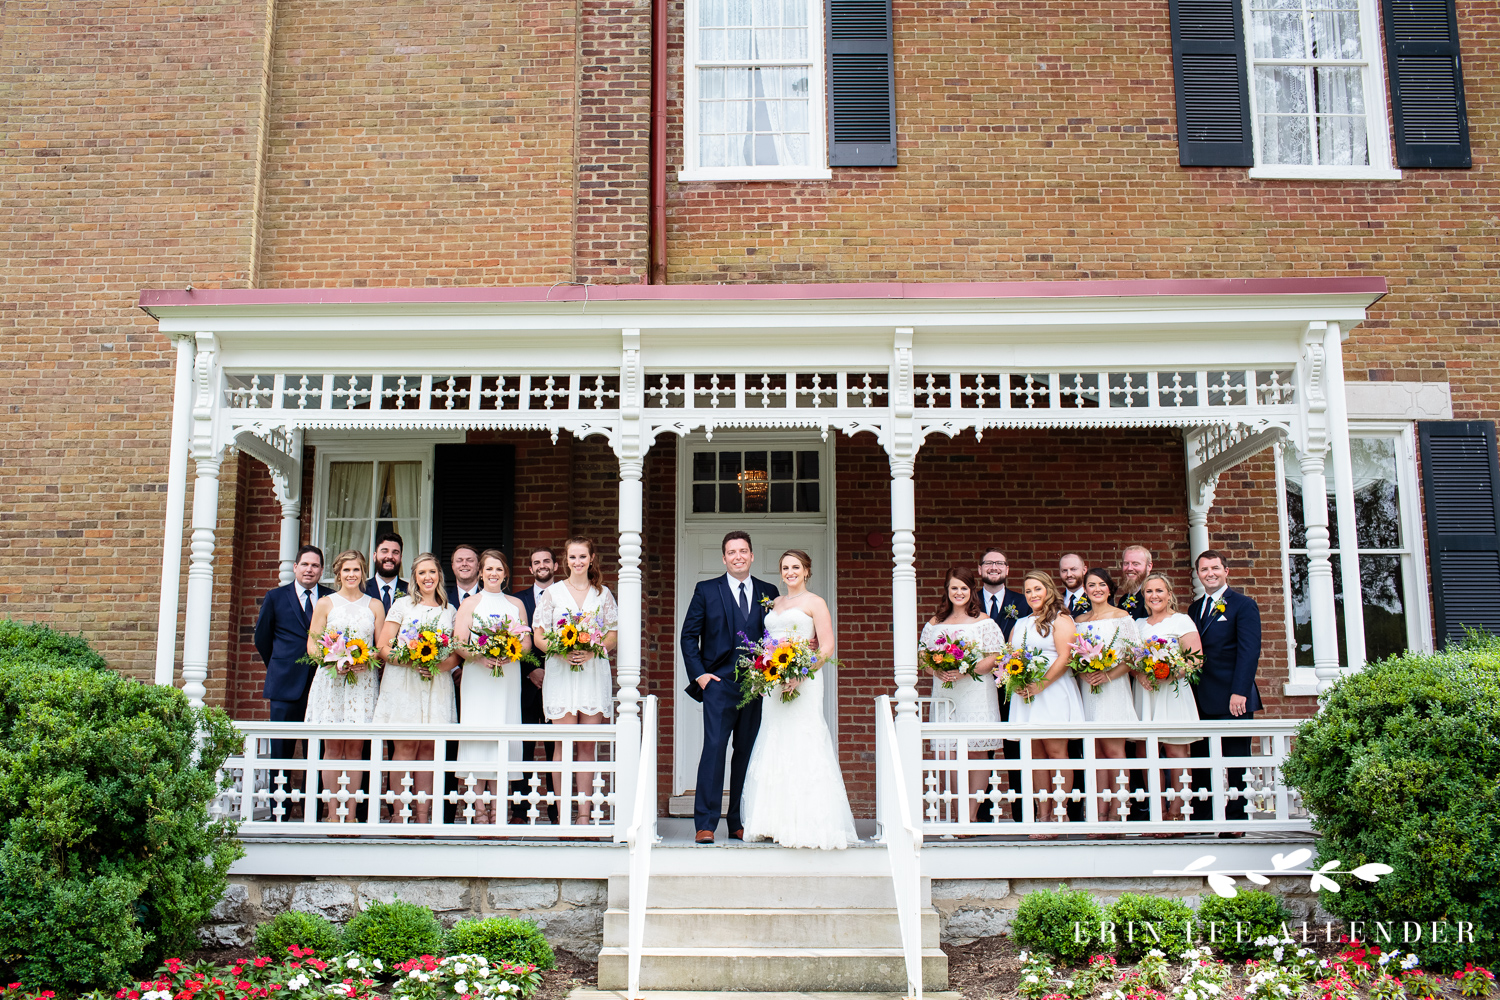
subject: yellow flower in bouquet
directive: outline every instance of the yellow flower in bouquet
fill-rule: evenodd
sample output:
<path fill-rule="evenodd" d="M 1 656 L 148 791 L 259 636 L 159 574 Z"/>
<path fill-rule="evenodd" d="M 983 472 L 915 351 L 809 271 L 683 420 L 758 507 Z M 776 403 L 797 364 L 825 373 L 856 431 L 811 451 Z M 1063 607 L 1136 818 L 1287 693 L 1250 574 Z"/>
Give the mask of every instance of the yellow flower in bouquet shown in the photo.
<path fill-rule="evenodd" d="M 350 663 L 357 666 L 365 665 L 369 660 L 370 654 L 369 647 L 363 640 L 356 638 L 350 638 L 346 645 L 346 650 Z"/>

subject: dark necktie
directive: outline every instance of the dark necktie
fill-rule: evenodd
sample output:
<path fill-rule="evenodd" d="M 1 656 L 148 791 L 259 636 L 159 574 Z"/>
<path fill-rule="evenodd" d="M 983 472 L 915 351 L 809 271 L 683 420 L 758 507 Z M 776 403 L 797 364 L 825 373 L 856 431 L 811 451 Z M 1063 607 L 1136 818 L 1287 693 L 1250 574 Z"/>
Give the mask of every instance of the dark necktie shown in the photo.
<path fill-rule="evenodd" d="M 313 607 L 310 595 L 310 591 L 303 589 L 302 594 L 303 594 L 302 605 L 305 614 L 310 618 L 312 614 Z"/>
<path fill-rule="evenodd" d="M 381 589 L 381 597 L 383 605 L 385 611 L 388 612 L 392 603 L 391 598 L 391 585 L 383 585 Z"/>
<path fill-rule="evenodd" d="M 1001 621 L 1000 604 L 1000 596 L 996 594 L 989 594 L 990 602 L 989 615 L 997 624 Z"/>
<path fill-rule="evenodd" d="M 1206 626 L 1209 622 L 1213 600 L 1212 595 L 1205 594 L 1201 611 L 1199 623 L 1201 628 Z"/>
<path fill-rule="evenodd" d="M 740 582 L 739 587 L 740 591 L 739 600 L 739 608 L 742 619 L 748 622 L 750 615 L 750 608 L 746 586 L 746 582 Z"/>

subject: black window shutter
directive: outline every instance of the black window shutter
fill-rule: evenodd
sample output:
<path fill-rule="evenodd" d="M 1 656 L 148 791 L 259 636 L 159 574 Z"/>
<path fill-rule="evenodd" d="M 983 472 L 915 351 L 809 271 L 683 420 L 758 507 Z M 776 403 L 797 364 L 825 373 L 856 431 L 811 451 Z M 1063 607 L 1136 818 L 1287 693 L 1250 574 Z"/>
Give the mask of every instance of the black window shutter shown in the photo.
<path fill-rule="evenodd" d="M 1495 424 L 1488 421 L 1438 421 L 1418 423 L 1433 600 L 1435 637 L 1439 646 L 1463 639 L 1465 626 L 1500 633 L 1500 604 L 1495 595 L 1500 592 L 1500 467 L 1497 463 Z"/>
<path fill-rule="evenodd" d="M 451 594 L 453 583 L 450 558 L 456 546 L 466 543 L 476 546 L 480 552 L 493 547 L 504 551 L 511 563 L 514 577 L 514 559 L 511 552 L 514 510 L 514 447 L 502 444 L 437 444 L 434 451 L 432 550 L 439 559 Z M 506 589 L 515 589 L 513 580 Z"/>
<path fill-rule="evenodd" d="M 897 165 L 895 109 L 893 24 L 891 0 L 826 0 L 826 37 L 828 69 L 829 166 L 893 166 Z"/>
<path fill-rule="evenodd" d="M 1470 168 L 1472 164 L 1460 59 L 1455 0 L 1381 0 L 1394 124 L 1397 167 L 1405 168 Z"/>
<path fill-rule="evenodd" d="M 1170 0 L 1169 6 L 1177 113 L 1179 160 L 1181 166 L 1254 166 L 1253 138 L 1249 110 L 1247 56 L 1240 0 Z"/>

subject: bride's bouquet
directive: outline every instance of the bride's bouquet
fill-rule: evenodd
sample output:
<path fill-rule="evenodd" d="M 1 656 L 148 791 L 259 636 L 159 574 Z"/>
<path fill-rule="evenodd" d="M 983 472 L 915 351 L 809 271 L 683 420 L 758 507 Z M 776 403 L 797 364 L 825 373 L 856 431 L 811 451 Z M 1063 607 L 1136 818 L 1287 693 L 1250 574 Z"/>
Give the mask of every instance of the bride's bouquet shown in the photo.
<path fill-rule="evenodd" d="M 1104 673 L 1113 669 L 1120 663 L 1120 652 L 1115 646 L 1120 630 L 1116 628 L 1115 633 L 1106 641 L 1092 641 L 1087 630 L 1081 629 L 1076 632 L 1071 645 L 1073 656 L 1070 662 L 1070 667 L 1073 672 L 1086 680 L 1089 674 Z"/>
<path fill-rule="evenodd" d="M 453 651 L 455 639 L 451 630 L 443 626 L 439 615 L 428 617 L 414 614 L 412 618 L 404 621 L 392 647 L 392 651 L 387 663 L 411 667 L 425 680 L 432 680 L 432 667 L 447 658 Z"/>
<path fill-rule="evenodd" d="M 807 680 L 815 676 L 822 663 L 811 640 L 795 636 L 772 637 L 769 633 L 756 643 L 740 632 L 742 654 L 736 665 L 736 673 L 742 694 L 739 706 L 744 706 L 779 688 L 782 702 L 792 702 L 801 693 L 796 688 L 788 689 L 787 682 Z"/>
<path fill-rule="evenodd" d="M 1185 680 L 1190 684 L 1195 683 L 1201 670 L 1203 658 L 1201 652 L 1182 649 L 1175 639 L 1149 636 L 1131 650 L 1146 687 L 1154 691 L 1160 690 L 1170 680 L 1174 691 L 1179 693 L 1181 680 Z"/>
<path fill-rule="evenodd" d="M 503 678 L 505 665 L 522 659 L 525 653 L 523 641 L 529 629 L 518 621 L 499 615 L 475 615 L 470 626 L 470 642 L 463 647 L 466 652 L 486 657 L 493 661 L 490 669 L 493 676 Z"/>
<path fill-rule="evenodd" d="M 1020 647 L 1008 647 L 1002 655 L 1001 668 L 995 674 L 997 686 L 1003 687 L 1009 698 L 1030 685 L 1044 680 L 1051 660 L 1039 650 L 1027 647 L 1024 638 Z M 1034 696 L 1022 698 L 1028 705 L 1034 700 Z"/>
<path fill-rule="evenodd" d="M 939 632 L 919 648 L 919 663 L 921 667 L 935 673 L 939 671 L 958 670 L 978 680 L 977 668 L 984 655 L 975 640 L 966 637 Z M 954 681 L 942 681 L 942 688 L 952 689 Z"/>
<path fill-rule="evenodd" d="M 602 641 L 608 630 L 601 616 L 594 612 L 565 612 L 558 615 L 555 622 L 543 632 L 548 654 L 565 657 L 575 651 L 584 651 L 595 657 L 607 657 L 608 652 Z M 569 662 L 570 670 L 580 672 L 584 669 L 583 664 Z"/>
<path fill-rule="evenodd" d="M 358 669 L 369 664 L 371 655 L 370 645 L 359 638 L 348 635 L 346 631 L 329 626 L 318 639 L 319 655 L 315 657 L 304 656 L 297 662 L 332 668 L 348 685 L 357 682 Z"/>

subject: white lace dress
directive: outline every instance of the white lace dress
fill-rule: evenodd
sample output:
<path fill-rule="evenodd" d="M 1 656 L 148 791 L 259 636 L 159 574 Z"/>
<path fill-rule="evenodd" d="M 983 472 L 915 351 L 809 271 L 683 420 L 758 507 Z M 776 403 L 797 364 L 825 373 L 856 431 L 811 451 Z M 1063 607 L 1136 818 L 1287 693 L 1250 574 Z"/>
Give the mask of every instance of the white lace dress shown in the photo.
<path fill-rule="evenodd" d="M 569 714 L 613 716 L 613 689 L 610 663 L 606 657 L 592 657 L 575 670 L 564 656 L 552 655 L 550 649 L 547 657 L 542 692 L 544 714 L 550 720 L 557 720 Z M 557 616 L 565 612 L 600 612 L 607 630 L 618 629 L 618 609 L 609 588 L 591 588 L 580 608 L 565 580 L 559 581 L 548 588 L 538 600 L 532 626 L 548 628 L 555 626 Z"/>
<path fill-rule="evenodd" d="M 445 724 L 454 722 L 456 717 L 455 688 L 451 673 L 433 668 L 431 680 L 423 680 L 420 673 L 410 665 L 387 665 L 384 671 L 379 698 L 372 721 L 384 724 Z M 408 596 L 394 601 L 387 616 L 387 623 L 395 623 L 399 631 L 410 617 L 439 625 L 451 632 L 455 614 L 451 605 L 440 608 L 416 605 L 414 597 Z"/>
<path fill-rule="evenodd" d="M 932 677 L 932 695 L 935 706 L 934 718 L 959 723 L 1001 723 L 1001 717 L 995 682 L 995 674 L 991 673 L 978 678 L 963 676 L 948 689 L 938 677 Z M 965 624 L 925 624 L 919 640 L 924 647 L 935 641 L 939 634 L 974 640 L 984 655 L 1000 652 L 1004 646 L 1004 639 L 999 627 L 992 619 L 985 617 L 976 622 Z M 972 740 L 967 744 L 970 749 L 987 751 L 1001 748 L 1004 742 L 999 739 L 987 740 Z M 933 749 L 949 753 L 957 752 L 956 741 L 945 740 L 933 742 Z M 937 707 L 944 698 L 953 705 L 951 714 L 944 717 Z"/>
<path fill-rule="evenodd" d="M 495 677 L 490 667 L 470 660 L 464 667 L 461 684 L 460 724 L 464 726 L 489 727 L 520 723 L 521 675 L 524 669 L 520 662 L 505 664 L 502 676 Z M 473 615 L 475 622 L 498 617 L 525 626 L 523 609 L 517 608 L 505 594 L 483 590 Z M 457 747 L 460 762 L 494 762 L 500 759 L 499 744 L 493 740 L 461 740 Z M 509 741 L 506 760 L 520 760 L 521 741 Z M 474 770 L 474 780 L 495 780 L 496 771 Z"/>
<path fill-rule="evenodd" d="M 328 614 L 327 627 L 343 630 L 348 637 L 362 639 L 372 651 L 371 668 L 357 673 L 353 682 L 349 683 L 333 669 L 319 666 L 310 687 L 305 720 L 316 723 L 367 723 L 372 721 L 380 687 L 373 651 L 375 647 L 373 598 L 366 596 L 352 602 L 336 593 L 329 596 L 332 606 Z"/>
<path fill-rule="evenodd" d="M 1151 691 L 1143 685 L 1136 685 L 1136 705 L 1142 723 L 1174 724 L 1200 721 L 1191 685 L 1184 681 L 1178 681 L 1175 690 L 1169 680 L 1159 690 Z M 1170 639 L 1175 645 L 1182 635 L 1197 631 L 1197 625 L 1187 614 L 1174 613 L 1154 626 L 1144 619 L 1137 622 L 1142 641 L 1154 638 Z M 1184 745 L 1195 742 L 1194 738 L 1163 738 L 1158 741 L 1163 744 Z"/>
<path fill-rule="evenodd" d="M 1096 688 L 1081 676 L 1078 680 L 1085 717 L 1090 722 L 1138 722 L 1139 718 L 1132 691 L 1133 683 L 1129 672 Z M 1091 643 L 1109 643 L 1124 658 L 1127 647 L 1138 640 L 1137 624 L 1128 616 L 1112 619 L 1077 623 L 1078 633 L 1086 635 Z"/>
<path fill-rule="evenodd" d="M 842 850 L 858 841 L 835 747 L 824 717 L 824 678 L 821 672 L 799 685 L 797 699 L 784 703 L 778 691 L 762 698 L 762 721 L 753 746 L 741 797 L 745 841 L 772 840 L 784 847 Z M 808 638 L 813 635 L 813 619 L 800 609 L 769 612 L 765 617 L 766 631 L 776 638 L 794 633 Z"/>
<path fill-rule="evenodd" d="M 1012 695 L 1009 707 L 1009 721 L 1013 723 L 1061 724 L 1086 721 L 1078 685 L 1070 671 L 1048 685 L 1028 705 L 1018 693 Z M 1038 649 L 1048 657 L 1049 668 L 1056 663 L 1055 627 L 1044 637 L 1036 629 L 1035 616 L 1028 616 L 1017 622 L 1012 632 L 1011 641 L 1012 646 L 1020 646 L 1023 639 L 1027 649 Z"/>

